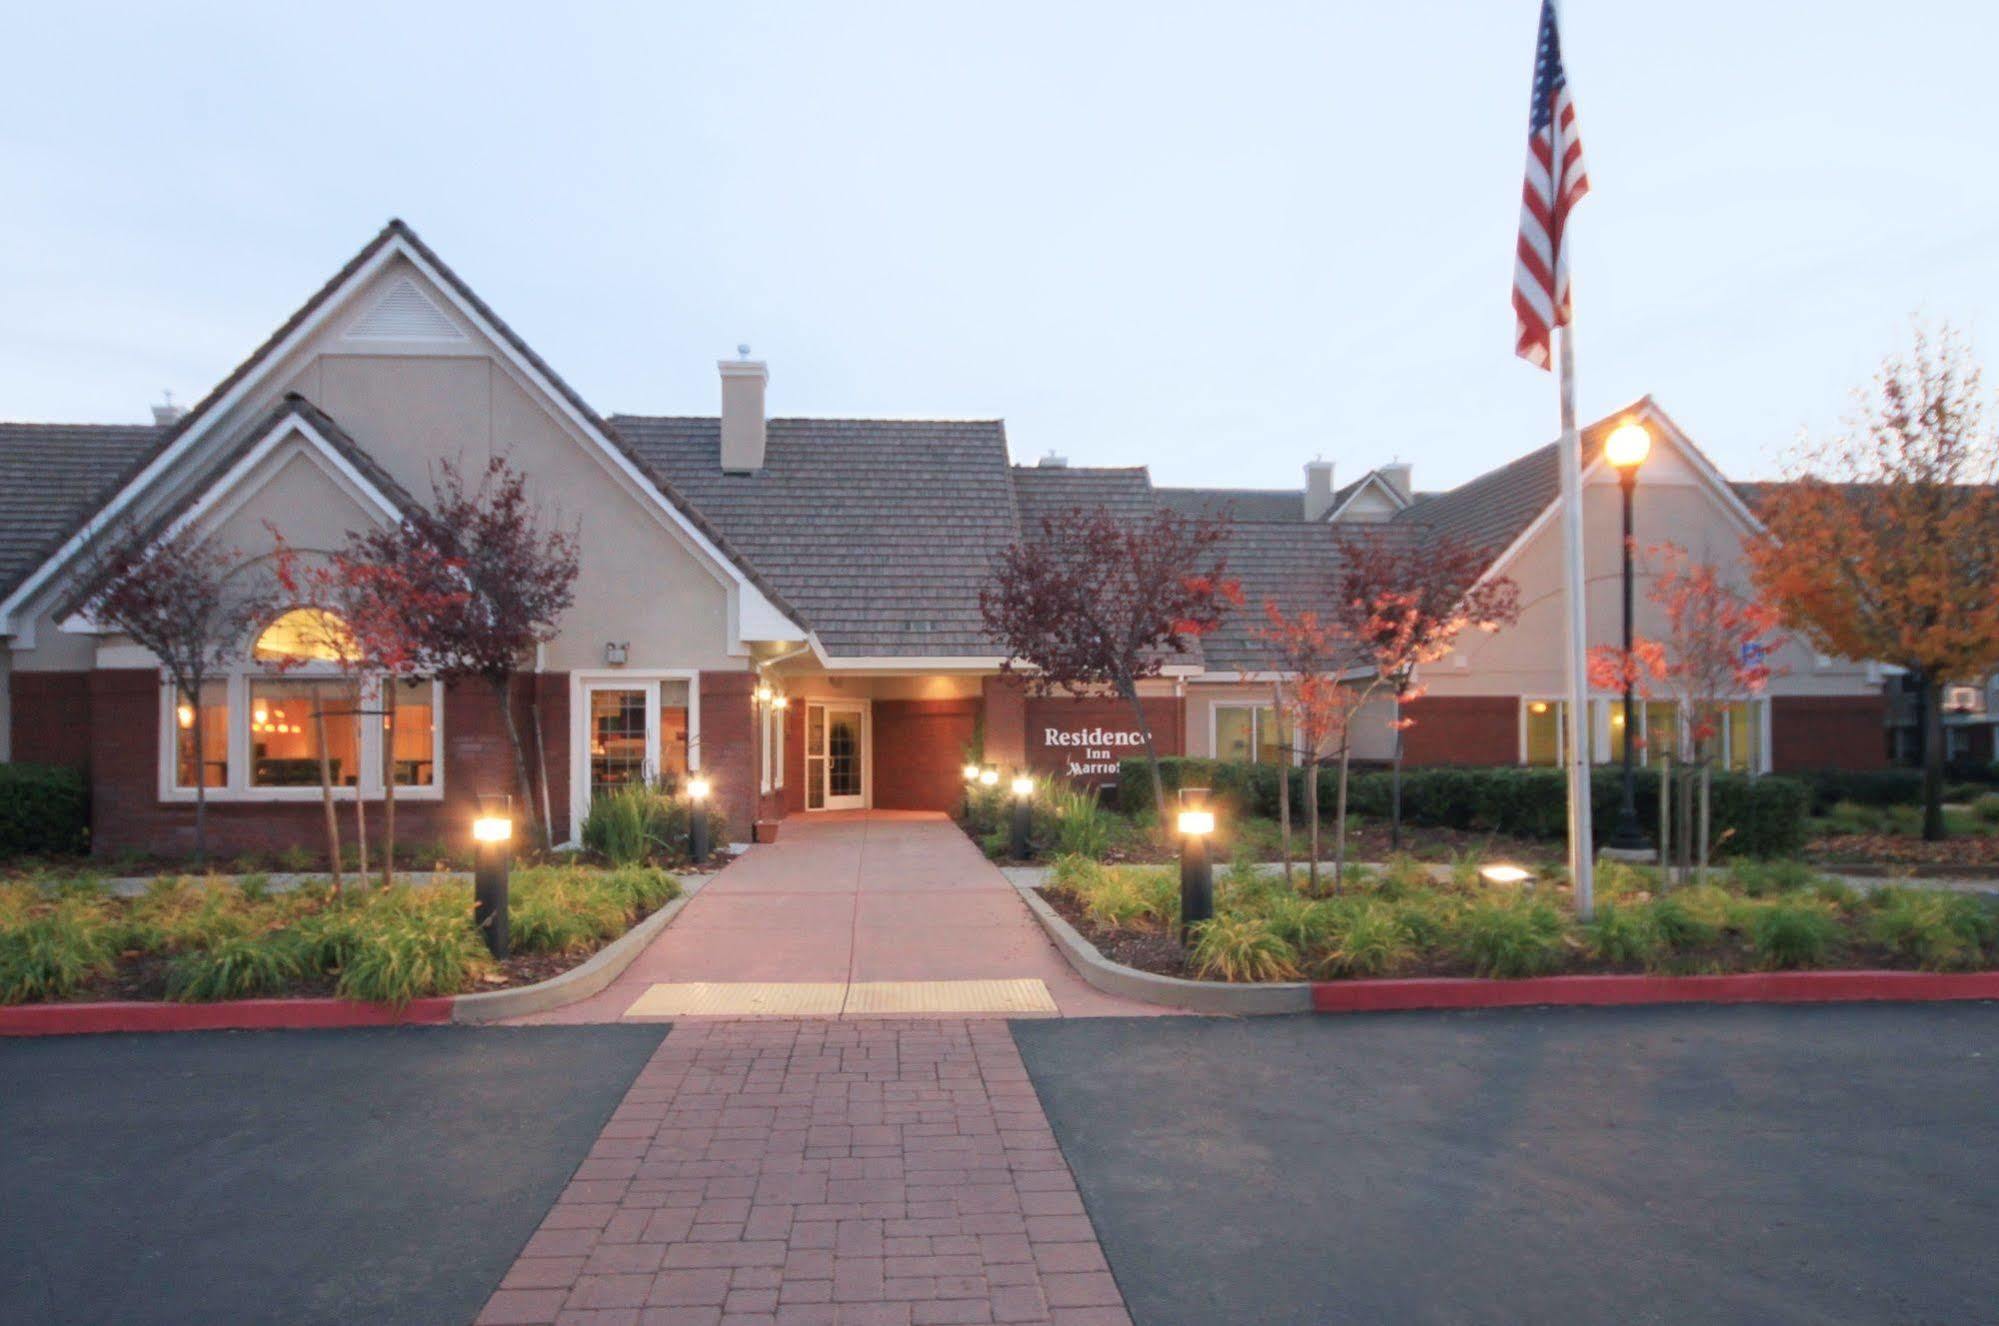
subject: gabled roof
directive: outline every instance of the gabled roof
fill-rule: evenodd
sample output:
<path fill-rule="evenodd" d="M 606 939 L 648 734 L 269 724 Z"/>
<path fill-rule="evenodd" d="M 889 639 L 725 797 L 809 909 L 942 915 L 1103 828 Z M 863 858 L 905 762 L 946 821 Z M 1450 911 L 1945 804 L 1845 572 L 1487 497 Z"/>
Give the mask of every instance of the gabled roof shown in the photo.
<path fill-rule="evenodd" d="M 1301 522 L 1303 512 L 1303 497 L 1299 489 L 1158 488 L 1153 490 L 1160 505 L 1194 518 L 1266 522 Z"/>
<path fill-rule="evenodd" d="M 48 561 L 74 540 L 86 520 L 146 476 L 149 468 L 169 454 L 176 444 L 199 428 L 232 394 L 286 347 L 347 285 L 392 247 L 428 270 L 573 411 L 584 427 L 628 465 L 641 484 L 678 516 L 727 566 L 769 599 L 776 609 L 805 626 L 801 616 L 702 513 L 645 462 L 600 416 L 403 221 L 394 218 L 264 341 L 175 424 L 156 433 L 148 446 L 129 459 L 119 478 L 95 504 L 77 514 L 67 531 L 54 540 L 54 547 L 0 591 L 2 601 L 37 573 L 46 574 Z"/>
<path fill-rule="evenodd" d="M 864 657 L 996 656 L 984 633 L 977 597 L 989 578 L 991 561 L 1018 533 L 1002 422 L 773 418 L 766 423 L 765 468 L 753 474 L 723 474 L 720 465 L 720 426 L 716 417 L 618 416 L 611 424 L 641 458 L 687 496 L 801 611 L 827 654 Z"/>
<path fill-rule="evenodd" d="M 1022 533 L 1037 533 L 1044 518 L 1066 509 L 1103 507 L 1124 519 L 1145 519 L 1155 510 L 1155 492 L 1144 467 L 1093 468 L 1081 467 L 1017 466 L 1012 468 L 1012 486 L 1018 506 Z"/>
<path fill-rule="evenodd" d="M 1388 525 L 1422 527 L 1435 535 L 1448 536 L 1476 547 L 1489 548 L 1496 554 L 1509 547 L 1561 495 L 1559 442 L 1552 442 L 1449 491 L 1423 497 L 1391 518 Z M 1586 428 L 1581 432 L 1582 466 L 1586 469 L 1594 461 L 1609 433 L 1629 412 L 1620 412 Z"/>
<path fill-rule="evenodd" d="M 122 483 L 136 461 L 154 450 L 161 428 L 135 425 L 0 423 L 0 598 L 9 593 L 78 529 Z"/>

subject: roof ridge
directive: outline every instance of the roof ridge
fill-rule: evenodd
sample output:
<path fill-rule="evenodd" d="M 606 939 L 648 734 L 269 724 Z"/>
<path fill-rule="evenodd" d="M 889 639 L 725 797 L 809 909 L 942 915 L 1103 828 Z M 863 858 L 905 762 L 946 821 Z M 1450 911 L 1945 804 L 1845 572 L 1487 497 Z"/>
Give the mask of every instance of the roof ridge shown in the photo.
<path fill-rule="evenodd" d="M 117 423 L 5 420 L 0 420 L 0 428 L 29 429 L 90 429 L 95 430 L 114 429 L 155 432 L 169 426 L 155 423 Z"/>

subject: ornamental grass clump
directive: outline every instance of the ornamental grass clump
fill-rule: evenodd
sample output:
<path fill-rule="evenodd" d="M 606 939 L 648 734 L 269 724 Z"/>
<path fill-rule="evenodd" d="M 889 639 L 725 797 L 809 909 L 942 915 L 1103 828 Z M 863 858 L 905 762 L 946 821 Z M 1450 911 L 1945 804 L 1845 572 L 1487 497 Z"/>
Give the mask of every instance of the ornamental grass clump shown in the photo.
<path fill-rule="evenodd" d="M 1568 956 L 1570 946 L 1563 914 L 1552 904 L 1523 895 L 1508 899 L 1490 899 L 1474 902 L 1458 916 L 1452 942 L 1479 976 L 1517 978 L 1546 974 L 1558 968 Z"/>
<path fill-rule="evenodd" d="M 1867 937 L 1899 958 L 1929 970 L 1954 970 L 1984 965 L 1987 949 L 1999 931 L 1999 920 L 1989 905 L 1966 895 L 1904 890 L 1882 890 L 1889 895 L 1867 919 Z"/>
<path fill-rule="evenodd" d="M 1794 896 L 1757 906 L 1749 915 L 1746 929 L 1759 964 L 1768 969 L 1797 969 L 1818 967 L 1824 964 L 1840 932 L 1836 921 L 1825 906 L 1800 896 Z"/>
<path fill-rule="evenodd" d="M 459 889 L 432 889 L 427 893 L 459 896 L 418 899 L 399 887 L 377 896 L 355 924 L 352 949 L 339 974 L 337 991 L 342 997 L 402 1007 L 417 998 L 458 993 L 470 988 L 479 976 L 491 969 L 492 962 L 472 922 L 469 905 Z"/>
<path fill-rule="evenodd" d="M 1381 900 L 1356 898 L 1316 904 L 1327 909 L 1331 930 L 1315 968 L 1320 975 L 1333 978 L 1365 978 L 1386 976 L 1412 960 L 1416 950 L 1398 908 Z"/>
<path fill-rule="evenodd" d="M 167 972 L 166 997 L 174 1001 L 199 1002 L 260 997 L 281 994 L 308 972 L 307 950 L 296 935 L 281 931 L 261 934 L 235 933 L 221 937 L 208 947 L 192 949 L 176 957 Z"/>
<path fill-rule="evenodd" d="M 71 897 L 48 902 L 11 895 L 0 907 L 0 1004 L 69 998 L 90 980 L 108 973 L 116 956 L 115 931 L 100 903 Z"/>
<path fill-rule="evenodd" d="M 1298 955 L 1309 955 L 1325 948 L 1334 934 L 1338 918 L 1334 901 L 1307 898 L 1293 891 L 1286 890 L 1263 899 L 1260 915 L 1269 930 L 1287 943 Z"/>
<path fill-rule="evenodd" d="M 1262 918 L 1240 914 L 1224 913 L 1198 926 L 1191 958 L 1197 975 L 1234 982 L 1264 982 L 1291 979 L 1297 975 L 1297 954 L 1293 947 L 1271 931 Z"/>
<path fill-rule="evenodd" d="M 1595 917 L 1584 929 L 1584 950 L 1595 960 L 1618 967 L 1639 966 L 1649 970 L 1658 966 L 1668 954 L 1669 948 L 1653 908 L 1612 900 L 1599 904 Z"/>

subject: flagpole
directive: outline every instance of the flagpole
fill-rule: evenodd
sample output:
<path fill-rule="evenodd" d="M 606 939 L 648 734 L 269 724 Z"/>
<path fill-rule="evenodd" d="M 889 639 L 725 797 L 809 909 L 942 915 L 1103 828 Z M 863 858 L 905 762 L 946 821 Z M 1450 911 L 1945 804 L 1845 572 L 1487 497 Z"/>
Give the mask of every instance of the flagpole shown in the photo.
<path fill-rule="evenodd" d="M 1554 330 L 1559 343 L 1560 449 L 1561 503 L 1567 612 L 1565 623 L 1565 663 L 1568 717 L 1564 757 L 1567 768 L 1569 867 L 1578 917 L 1587 921 L 1593 914 L 1593 842 L 1588 748 L 1589 722 L 1586 655 L 1587 627 L 1580 446 L 1575 407 L 1572 314 Z M 1557 122 L 1554 142 L 1559 153 L 1561 139 Z"/>

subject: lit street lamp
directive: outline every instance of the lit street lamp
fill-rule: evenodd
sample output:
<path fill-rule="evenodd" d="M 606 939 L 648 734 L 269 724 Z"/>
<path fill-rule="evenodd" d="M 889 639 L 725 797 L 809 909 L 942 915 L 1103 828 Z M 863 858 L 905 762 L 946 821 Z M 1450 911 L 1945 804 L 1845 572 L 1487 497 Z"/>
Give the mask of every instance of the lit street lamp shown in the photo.
<path fill-rule="evenodd" d="M 1181 863 L 1181 944 L 1186 945 L 1193 927 L 1213 917 L 1213 880 L 1207 840 L 1215 829 L 1215 815 L 1208 805 L 1208 788 L 1185 787 L 1179 793 L 1181 806 L 1176 824 L 1182 837 Z"/>
<path fill-rule="evenodd" d="M 491 953 L 497 959 L 505 959 L 510 952 L 508 895 L 509 891 L 510 839 L 513 832 L 509 798 L 502 795 L 481 795 L 479 813 L 472 824 L 475 853 L 474 921 Z"/>
<path fill-rule="evenodd" d="M 689 857 L 693 865 L 704 864 L 710 852 L 709 827 L 706 805 L 711 788 L 710 781 L 705 777 L 696 775 L 689 778 L 686 786 L 689 799 Z"/>
<path fill-rule="evenodd" d="M 1032 777 L 1022 772 L 1012 780 L 1011 789 L 1014 796 L 1011 843 L 1012 856 L 1018 861 L 1026 861 L 1030 855 L 1030 832 L 1031 802 L 1034 786 Z"/>
<path fill-rule="evenodd" d="M 1640 852 L 1649 846 L 1638 820 L 1635 797 L 1635 746 L 1638 731 L 1635 710 L 1635 679 L 1631 665 L 1633 644 L 1634 592 L 1633 546 L 1634 540 L 1633 506 L 1637 472 L 1649 454 L 1651 437 L 1644 424 L 1631 419 L 1614 430 L 1605 443 L 1605 456 L 1617 470 L 1622 496 L 1622 560 L 1623 584 L 1622 657 L 1624 676 L 1622 727 L 1622 781 L 1620 805 L 1609 846 L 1620 851 Z"/>

